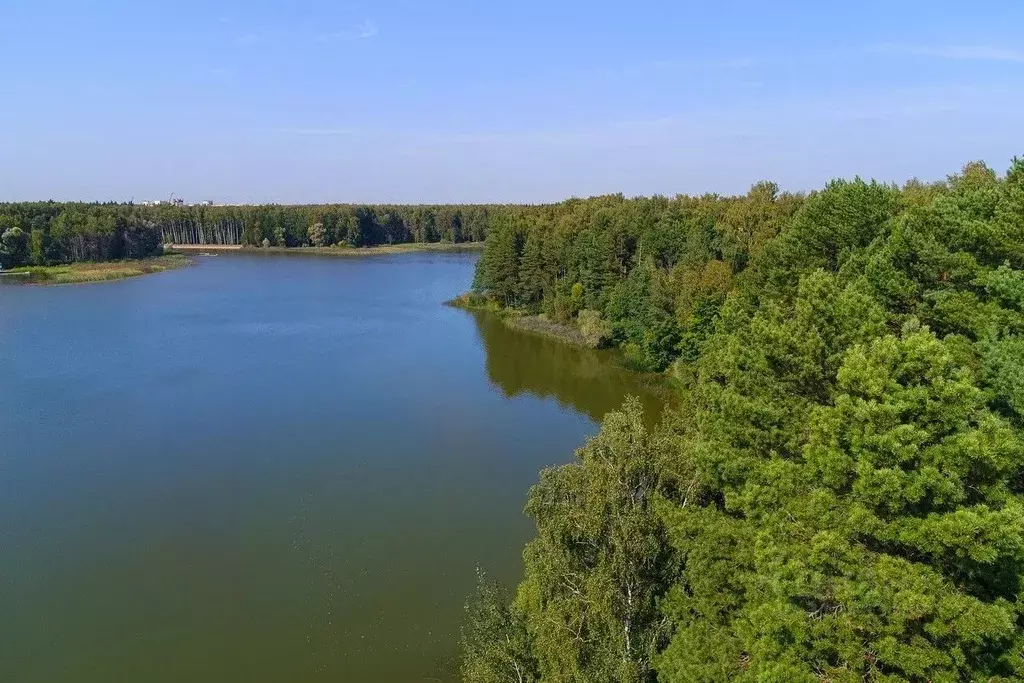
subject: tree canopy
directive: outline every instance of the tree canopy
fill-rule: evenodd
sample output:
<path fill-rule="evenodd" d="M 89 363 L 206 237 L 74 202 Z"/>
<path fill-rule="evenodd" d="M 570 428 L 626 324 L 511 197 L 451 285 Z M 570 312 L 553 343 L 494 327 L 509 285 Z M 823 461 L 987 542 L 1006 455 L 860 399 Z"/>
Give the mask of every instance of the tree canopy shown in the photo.
<path fill-rule="evenodd" d="M 655 429 L 644 424 L 632 402 L 606 418 L 600 434 L 579 451 L 574 463 L 543 472 L 526 505 L 538 532 L 525 551 L 525 576 L 506 610 L 516 618 L 517 648 L 503 653 L 523 665 L 527 677 L 509 678 L 467 649 L 466 681 L 859 682 L 1024 681 L 1024 338 L 1024 161 L 1016 160 L 1003 178 L 978 162 L 939 184 L 898 187 L 856 180 L 834 182 L 807 197 L 780 195 L 771 184 L 759 184 L 741 199 L 593 200 L 584 222 L 522 226 L 519 232 L 561 247 L 540 300 L 512 293 L 510 302 L 575 315 L 550 303 L 580 284 L 583 298 L 609 319 L 617 342 L 651 368 L 673 367 L 685 398 Z M 478 272 L 478 287 L 489 293 L 492 274 Z"/>

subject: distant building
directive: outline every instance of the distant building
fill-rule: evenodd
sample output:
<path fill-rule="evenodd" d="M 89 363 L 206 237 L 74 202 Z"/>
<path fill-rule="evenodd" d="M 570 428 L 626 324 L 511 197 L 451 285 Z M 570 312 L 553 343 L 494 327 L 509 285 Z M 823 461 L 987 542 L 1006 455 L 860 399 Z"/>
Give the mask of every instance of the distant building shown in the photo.
<path fill-rule="evenodd" d="M 175 198 L 173 197 L 168 200 L 150 200 L 140 202 L 140 205 L 148 207 L 153 206 L 171 205 L 176 207 L 195 206 L 215 206 L 214 202 L 211 200 L 206 200 L 196 203 L 189 204 L 182 198 Z"/>

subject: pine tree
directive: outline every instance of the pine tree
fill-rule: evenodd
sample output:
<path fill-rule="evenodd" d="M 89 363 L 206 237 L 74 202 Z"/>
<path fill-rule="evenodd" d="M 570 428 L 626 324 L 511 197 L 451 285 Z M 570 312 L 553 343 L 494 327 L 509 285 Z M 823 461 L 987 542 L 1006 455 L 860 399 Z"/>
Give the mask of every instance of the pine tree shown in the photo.
<path fill-rule="evenodd" d="M 534 309 L 538 307 L 547 284 L 545 279 L 542 241 L 542 237 L 538 229 L 532 229 L 527 232 L 520 260 L 518 278 L 518 302 L 523 306 Z"/>

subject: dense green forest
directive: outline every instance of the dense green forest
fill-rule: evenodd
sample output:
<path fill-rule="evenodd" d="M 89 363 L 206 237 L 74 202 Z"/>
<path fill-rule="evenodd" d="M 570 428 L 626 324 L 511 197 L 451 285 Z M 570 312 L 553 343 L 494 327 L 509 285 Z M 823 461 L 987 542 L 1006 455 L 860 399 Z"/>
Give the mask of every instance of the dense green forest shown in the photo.
<path fill-rule="evenodd" d="M 0 266 L 7 268 L 29 265 L 46 265 L 90 261 L 104 261 L 145 258 L 162 253 L 162 242 L 159 228 L 131 207 L 123 205 L 92 205 L 47 202 L 0 204 Z"/>
<path fill-rule="evenodd" d="M 6 267 L 143 258 L 160 253 L 163 244 L 221 244 L 288 247 L 341 245 L 358 247 L 415 242 L 460 242 L 484 241 L 492 215 L 508 210 L 501 206 L 376 206 L 330 205 L 190 206 L 37 202 L 0 204 L 0 265 Z"/>
<path fill-rule="evenodd" d="M 1024 160 L 1015 160 L 1004 178 L 977 162 L 943 182 L 899 187 L 861 180 L 837 181 L 807 196 L 780 194 L 774 184 L 758 183 L 746 197 L 576 200 L 495 221 L 478 268 L 476 290 L 498 303 L 603 328 L 638 366 L 670 370 L 679 381 L 682 404 L 651 428 L 634 401 L 607 417 L 598 436 L 581 448 L 572 464 L 543 471 L 526 504 L 538 531 L 524 552 L 525 576 L 511 596 L 484 580 L 466 610 L 463 674 L 468 683 L 809 682 L 1024 681 Z"/>
<path fill-rule="evenodd" d="M 709 335 L 719 308 L 740 277 L 805 202 L 804 196 L 779 192 L 773 183 L 759 183 L 744 197 L 724 197 L 716 195 L 626 199 L 620 195 L 571 200 L 555 205 L 510 211 L 495 217 L 473 288 L 506 307 L 534 313 L 541 312 L 558 322 L 605 323 L 607 341 L 622 346 L 631 362 L 641 369 L 662 370 L 680 355 L 693 361 Z"/>

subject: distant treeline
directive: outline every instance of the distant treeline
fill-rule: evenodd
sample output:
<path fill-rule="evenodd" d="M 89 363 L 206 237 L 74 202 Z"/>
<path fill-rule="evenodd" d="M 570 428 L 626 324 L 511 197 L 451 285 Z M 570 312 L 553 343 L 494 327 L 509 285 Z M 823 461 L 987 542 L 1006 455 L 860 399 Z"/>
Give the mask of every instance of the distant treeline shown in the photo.
<path fill-rule="evenodd" d="M 239 244 L 251 246 L 268 245 L 282 247 L 345 245 L 352 247 L 374 246 L 386 244 L 446 242 L 458 243 L 484 240 L 491 214 L 503 210 L 500 206 L 465 205 L 437 206 L 391 205 L 366 206 L 346 205 L 302 205 L 296 206 L 262 205 L 250 206 L 143 207 L 142 213 L 159 226 L 166 242 L 178 244 Z"/>
<path fill-rule="evenodd" d="M 0 204 L 0 265 L 7 267 L 148 257 L 159 253 L 163 243 L 292 247 L 340 245 L 358 247 L 417 242 L 468 242 L 484 240 L 492 217 L 508 211 L 511 207 L 478 205 L 400 206 L 313 205 L 191 206 L 35 202 Z"/>
<path fill-rule="evenodd" d="M 807 196 L 780 194 L 772 184 L 758 183 L 747 196 L 626 200 L 617 196 L 569 202 L 544 211 L 496 220 L 477 270 L 477 288 L 492 304 L 545 312 L 622 346 L 633 361 L 651 369 L 671 368 L 680 389 L 680 404 L 652 429 L 635 401 L 605 417 L 601 431 L 565 466 L 543 470 L 525 507 L 537 532 L 524 551 L 524 578 L 512 594 L 484 581 L 469 606 L 463 635 L 465 683 L 767 683 L 1024 682 L 1024 160 L 1016 159 L 1004 177 L 978 162 L 935 184 L 835 181 Z"/>

